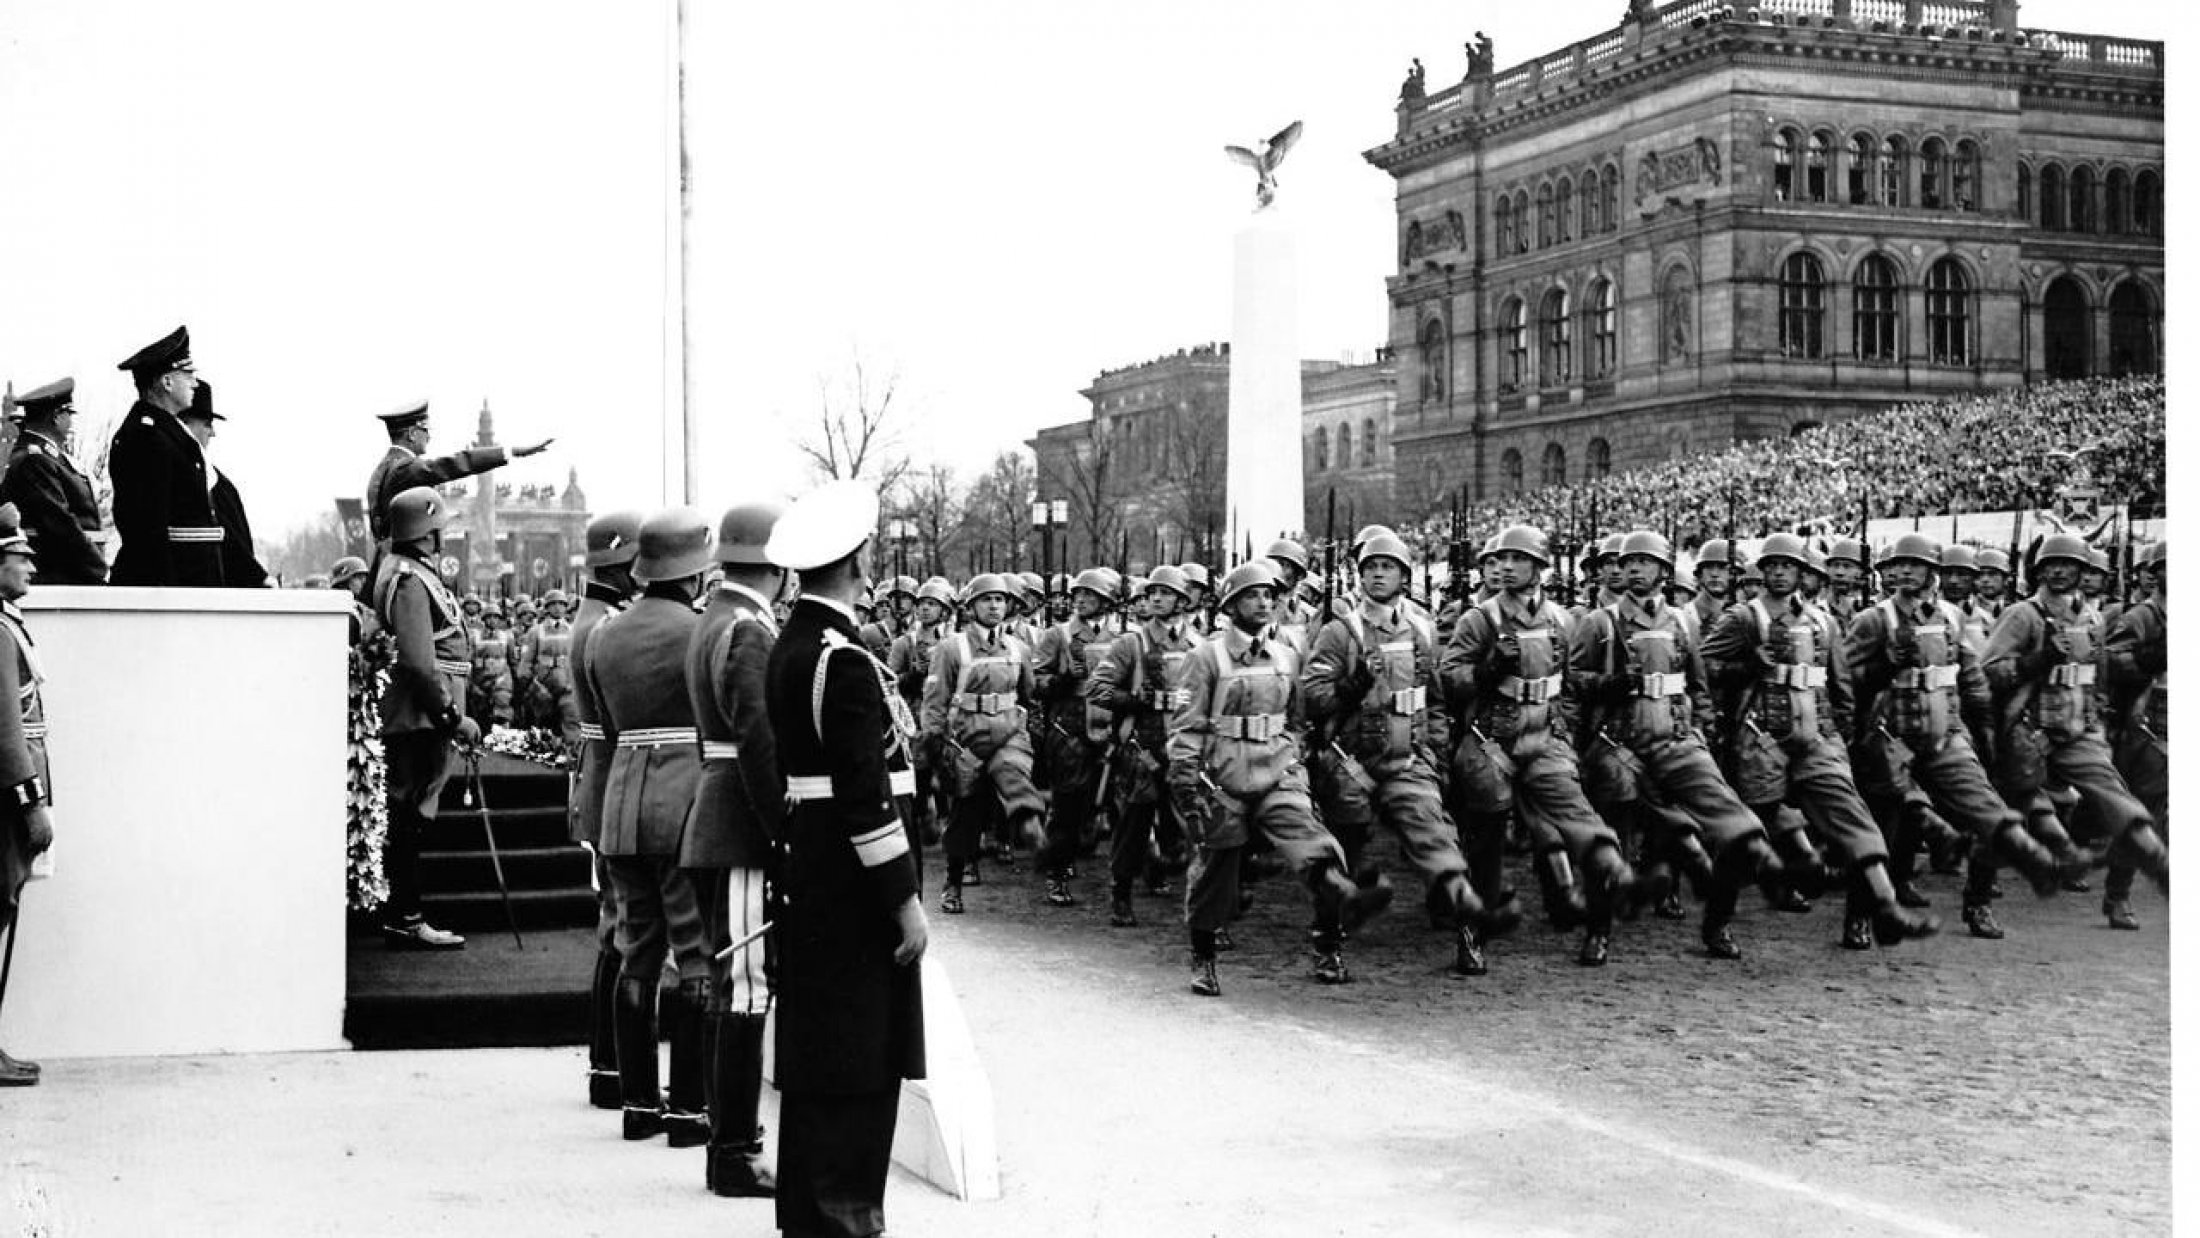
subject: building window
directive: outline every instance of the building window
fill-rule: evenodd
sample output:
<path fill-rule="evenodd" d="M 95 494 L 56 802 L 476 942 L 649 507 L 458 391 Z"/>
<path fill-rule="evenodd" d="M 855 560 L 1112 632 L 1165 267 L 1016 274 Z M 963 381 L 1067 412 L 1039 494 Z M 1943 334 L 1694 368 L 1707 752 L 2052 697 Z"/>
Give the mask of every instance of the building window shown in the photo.
<path fill-rule="evenodd" d="M 1530 214 L 1529 201 L 1526 189 L 1521 189 L 1514 196 L 1514 242 L 1513 253 L 1527 253 L 1532 246 L 1532 218 Z"/>
<path fill-rule="evenodd" d="M 1607 164 L 1600 179 L 1600 191 L 1602 199 L 1601 212 L 1604 230 L 1608 232 L 1617 231 L 1620 225 L 1619 207 L 1620 175 L 1617 164 Z"/>
<path fill-rule="evenodd" d="M 1585 474 L 1585 480 L 1598 480 L 1608 476 L 1611 471 L 1611 452 L 1609 442 L 1601 437 L 1591 440 L 1588 446 Z"/>
<path fill-rule="evenodd" d="M 1541 481 L 1543 486 L 1556 486 L 1565 484 L 1566 454 L 1562 445 L 1554 442 L 1547 445 L 1543 456 Z"/>
<path fill-rule="evenodd" d="M 1944 144 L 1937 138 L 1927 138 L 1919 147 L 1920 167 L 1919 204 L 1926 209 L 1938 209 L 1947 204 L 1943 196 L 1946 165 Z"/>
<path fill-rule="evenodd" d="M 1570 382 L 1572 377 L 1571 336 L 1571 318 L 1567 295 L 1563 289 L 1553 288 L 1543 297 L 1539 318 L 1539 331 L 1542 347 L 1540 375 L 1540 385 L 1547 388 L 1561 386 Z"/>
<path fill-rule="evenodd" d="M 1797 135 L 1794 130 L 1782 129 L 1774 134 L 1773 165 L 1773 192 L 1777 201 L 1792 201 L 1795 196 L 1795 148 L 1797 144 Z"/>
<path fill-rule="evenodd" d="M 1805 175 L 1805 196 L 1808 201 L 1818 203 L 1827 202 L 1829 189 L 1829 172 L 1828 165 L 1832 143 L 1832 135 L 1824 130 L 1811 133 L 1808 142 Z"/>
<path fill-rule="evenodd" d="M 1315 467 L 1317 472 L 1326 472 L 1329 468 L 1329 439 L 1326 427 L 1317 427 L 1314 434 L 1314 449 Z"/>
<path fill-rule="evenodd" d="M 1595 236 L 1603 231 L 1601 210 L 1602 201 L 1597 170 L 1592 168 L 1584 173 L 1580 182 L 1579 205 L 1581 215 L 1580 235 L 1584 237 Z"/>
<path fill-rule="evenodd" d="M 1871 135 L 1859 133 L 1850 138 L 1847 149 L 1846 183 L 1847 201 L 1853 205 L 1870 204 L 1875 157 L 1875 141 Z"/>
<path fill-rule="evenodd" d="M 1668 273 L 1660 291 L 1660 361 L 1684 361 L 1688 356 L 1693 334 L 1693 300 L 1689 277 L 1684 270 L 1677 268 Z"/>
<path fill-rule="evenodd" d="M 2039 225 L 2043 230 L 2056 231 L 2064 230 L 2067 204 L 2063 173 L 2058 164 L 2048 164 L 2039 171 L 2038 189 L 2040 214 Z"/>
<path fill-rule="evenodd" d="M 1953 208 L 1961 212 L 1976 212 L 1980 209 L 1979 192 L 1981 177 L 1979 148 L 1975 142 L 1969 139 L 1958 140 L 1951 168 Z"/>
<path fill-rule="evenodd" d="M 1352 428 L 1348 421 L 1337 427 L 1336 453 L 1337 469 L 1342 470 L 1350 469 L 1353 465 L 1352 450 Z"/>
<path fill-rule="evenodd" d="M 2104 230 L 2111 234 L 2122 235 L 2130 230 L 2130 207 L 2129 176 L 2123 168 L 2114 168 L 2105 177 L 2105 193 Z"/>
<path fill-rule="evenodd" d="M 1512 250 L 1512 239 L 1513 219 L 1510 195 L 1500 194 L 1495 205 L 1494 218 L 1494 228 L 1496 240 L 1496 248 L 1499 255 L 1509 254 Z"/>
<path fill-rule="evenodd" d="M 2069 205 L 2067 220 L 2069 229 L 2078 232 L 2095 232 L 2097 223 L 2093 207 L 2094 172 L 2090 166 L 2081 164 L 2072 170 L 2069 179 Z"/>
<path fill-rule="evenodd" d="M 1507 448 L 1501 459 L 1502 490 L 1508 494 L 1518 494 L 1524 489 L 1523 474 L 1523 460 L 1520 452 L 1516 449 Z"/>
<path fill-rule="evenodd" d="M 1969 308 L 1970 293 L 1968 279 L 1962 267 L 1952 259 L 1942 259 L 1929 270 L 1926 282 L 1926 307 L 1930 360 L 1935 364 L 1969 365 L 1968 337 L 1970 317 Z"/>
<path fill-rule="evenodd" d="M 1617 331 L 1616 296 L 1611 280 L 1602 280 L 1592 286 L 1584 308 L 1591 345 L 1587 359 L 1586 376 L 1591 379 L 1609 378 L 1615 371 L 1617 359 Z"/>
<path fill-rule="evenodd" d="M 1552 186 L 1547 182 L 1538 187 L 1536 198 L 1537 214 L 1536 247 L 1540 249 L 1555 245 L 1557 238 L 1555 200 Z"/>
<path fill-rule="evenodd" d="M 1878 155 L 1878 177 L 1877 200 L 1880 205 L 1899 208 L 1905 204 L 1904 184 L 1906 173 L 1907 148 L 1904 139 L 1898 136 L 1888 136 L 1880 147 Z"/>
<path fill-rule="evenodd" d="M 2029 223 L 2032 217 L 2032 176 L 2030 166 L 2019 163 L 2017 171 L 2017 217 Z"/>
<path fill-rule="evenodd" d="M 1360 448 L 1361 452 L 1360 461 L 1362 467 L 1373 467 L 1376 463 L 1376 436 L 1375 425 L 1372 418 L 1365 418 L 1361 424 Z"/>
<path fill-rule="evenodd" d="M 1503 384 L 1506 390 L 1519 390 L 1524 384 L 1527 353 L 1527 332 L 1524 301 L 1514 297 L 1506 305 L 1503 318 Z"/>
<path fill-rule="evenodd" d="M 1425 402 L 1439 402 L 1445 398 L 1447 365 L 1447 351 L 1444 325 L 1440 319 L 1431 319 L 1423 328 L 1421 339 L 1423 362 L 1421 381 L 1421 399 Z"/>
<path fill-rule="evenodd" d="M 1899 290 L 1893 264 L 1883 256 L 1871 255 L 1859 267 L 1855 278 L 1853 326 L 1855 357 L 1865 361 L 1892 362 L 1898 359 Z"/>
<path fill-rule="evenodd" d="M 2144 287 L 2133 280 L 2125 280 L 2111 293 L 2108 304 L 2110 313 L 2109 368 L 2112 375 L 2149 374 L 2156 372 L 2155 320 L 2152 298 Z"/>
<path fill-rule="evenodd" d="M 1574 184 L 1571 178 L 1562 178 L 1557 185 L 1557 242 L 1568 243 L 1575 239 L 1575 212 L 1576 208 Z"/>
<path fill-rule="evenodd" d="M 2132 230 L 2138 234 L 2150 236 L 2160 234 L 2162 213 L 2162 194 L 2160 177 L 2153 170 L 2141 170 L 2134 179 L 2131 208 L 2132 214 Z"/>
<path fill-rule="evenodd" d="M 1819 358 L 1823 351 L 1823 307 L 1825 287 L 1823 269 L 1815 255 L 1800 251 L 1786 259 L 1781 268 L 1779 287 L 1780 315 L 1779 319 L 1780 349 L 1784 356 L 1798 358 Z"/>

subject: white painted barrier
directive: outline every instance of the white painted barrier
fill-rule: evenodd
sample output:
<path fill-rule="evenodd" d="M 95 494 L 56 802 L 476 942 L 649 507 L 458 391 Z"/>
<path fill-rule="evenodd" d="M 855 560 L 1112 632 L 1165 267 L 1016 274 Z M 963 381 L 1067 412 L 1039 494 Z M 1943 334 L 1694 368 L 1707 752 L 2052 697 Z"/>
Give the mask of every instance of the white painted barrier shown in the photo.
<path fill-rule="evenodd" d="M 34 1058 L 339 1049 L 345 996 L 345 721 L 348 594 L 332 591 L 34 587 L 24 609 L 44 668 L 56 835 L 53 877 L 26 886 L 12 976 L 0 1014 L 0 1046 Z"/>

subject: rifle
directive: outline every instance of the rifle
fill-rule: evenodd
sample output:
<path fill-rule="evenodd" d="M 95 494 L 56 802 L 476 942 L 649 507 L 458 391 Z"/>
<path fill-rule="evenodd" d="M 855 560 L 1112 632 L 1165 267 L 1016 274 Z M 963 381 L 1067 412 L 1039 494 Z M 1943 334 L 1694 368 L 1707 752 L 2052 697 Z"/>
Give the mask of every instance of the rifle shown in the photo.
<path fill-rule="evenodd" d="M 1876 601 L 1877 593 L 1871 581 L 1872 563 L 1872 546 L 1870 536 L 1870 519 L 1869 496 L 1868 491 L 1860 495 L 1859 559 L 1861 566 L 1859 606 L 1869 605 Z"/>
<path fill-rule="evenodd" d="M 1335 537 L 1336 492 L 1333 486 L 1328 489 L 1324 549 L 1324 585 L 1321 614 L 1317 618 L 1309 632 L 1308 640 L 1310 648 L 1314 637 L 1331 616 L 1336 588 Z"/>

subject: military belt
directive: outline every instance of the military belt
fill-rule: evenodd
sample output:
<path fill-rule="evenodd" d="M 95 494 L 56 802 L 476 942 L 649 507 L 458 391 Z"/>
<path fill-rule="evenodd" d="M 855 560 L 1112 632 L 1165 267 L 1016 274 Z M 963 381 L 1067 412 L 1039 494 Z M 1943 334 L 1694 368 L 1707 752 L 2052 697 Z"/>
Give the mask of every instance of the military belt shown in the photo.
<path fill-rule="evenodd" d="M 437 658 L 435 663 L 439 671 L 448 674 L 467 676 L 472 673 L 473 666 L 470 661 Z"/>
<path fill-rule="evenodd" d="M 1951 689 L 1957 685 L 1958 669 L 1955 665 L 1941 665 L 1905 669 L 1897 672 L 1893 680 L 1893 686 L 1903 689 L 1918 690 L 1930 690 Z"/>
<path fill-rule="evenodd" d="M 1390 710 L 1393 714 L 1410 717 L 1427 709 L 1427 690 L 1425 685 L 1417 685 L 1410 688 L 1391 691 Z"/>
<path fill-rule="evenodd" d="M 2049 668 L 2047 681 L 2050 685 L 2065 687 L 2090 687 L 2095 683 L 2096 667 L 2088 663 L 2066 663 Z"/>
<path fill-rule="evenodd" d="M 1686 675 L 1681 672 L 1643 672 L 1641 676 L 1641 687 L 1636 695 L 1646 698 L 1666 698 L 1684 695 L 1686 691 Z"/>
<path fill-rule="evenodd" d="M 617 746 L 624 748 L 654 747 L 685 743 L 697 743 L 697 731 L 691 727 L 661 727 L 657 728 L 645 728 L 621 732 L 617 738 Z"/>
<path fill-rule="evenodd" d="M 600 724 L 585 722 L 580 722 L 579 727 L 580 738 L 584 741 L 605 741 L 607 737 Z"/>
<path fill-rule="evenodd" d="M 1803 690 L 1822 688 L 1827 685 L 1827 668 L 1822 666 L 1781 665 L 1767 669 L 1764 676 L 1764 683 L 1770 687 Z"/>
<path fill-rule="evenodd" d="M 1256 741 L 1264 741 L 1285 735 L 1289 718 L 1284 713 L 1255 715 L 1224 715 L 1215 720 L 1215 733 L 1222 738 Z"/>
<path fill-rule="evenodd" d="M 168 540 L 173 543 L 220 543 L 224 538 L 224 531 L 220 526 L 208 527 L 188 527 L 168 526 L 167 531 Z"/>
<path fill-rule="evenodd" d="M 1503 698 L 1526 704 L 1543 703 L 1560 695 L 1563 687 L 1563 678 L 1560 674 L 1534 679 L 1525 679 L 1514 676 L 1507 676 L 1498 683 L 1496 691 Z"/>
<path fill-rule="evenodd" d="M 792 804 L 833 799 L 834 793 L 831 776 L 822 775 L 791 776 L 787 779 L 786 798 Z M 889 794 L 896 796 L 910 796 L 916 793 L 915 771 L 904 769 L 889 771 Z"/>
<path fill-rule="evenodd" d="M 706 739 L 701 741 L 702 756 L 704 760 L 721 759 L 739 759 L 739 746 L 736 742 Z"/>
<path fill-rule="evenodd" d="M 25 739 L 42 740 L 47 737 L 47 724 L 40 722 L 24 722 L 22 726 L 22 732 Z"/>
<path fill-rule="evenodd" d="M 1000 714 L 1016 706 L 1017 700 L 1016 694 L 1012 692 L 996 692 L 992 693 L 962 693 L 953 698 L 956 707 L 966 712 L 985 714 Z"/>

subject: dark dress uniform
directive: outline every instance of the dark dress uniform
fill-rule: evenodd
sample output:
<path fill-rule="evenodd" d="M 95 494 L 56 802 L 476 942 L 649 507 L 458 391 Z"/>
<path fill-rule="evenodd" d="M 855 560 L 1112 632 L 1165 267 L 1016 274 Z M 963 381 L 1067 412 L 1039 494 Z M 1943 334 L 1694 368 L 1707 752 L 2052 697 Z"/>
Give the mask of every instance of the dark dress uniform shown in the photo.
<path fill-rule="evenodd" d="M 395 926 L 420 917 L 418 854 L 422 834 L 436 818 L 442 789 L 450 774 L 452 735 L 457 729 L 471 667 L 469 642 L 457 603 L 432 568 L 406 550 L 386 555 L 379 567 L 374 592 L 376 614 L 394 639 L 395 655 L 381 706 L 387 771 L 388 829 L 385 869 L 390 887 L 384 922 Z"/>
<path fill-rule="evenodd" d="M 0 480 L 0 502 L 14 502 L 37 551 L 38 580 L 41 585 L 99 585 L 107 582 L 108 566 L 95 538 L 101 531 L 101 520 L 93 484 L 54 440 L 28 426 L 22 430 L 11 453 L 5 477 Z"/>
<path fill-rule="evenodd" d="M 224 530 L 214 513 L 205 457 L 197 441 L 175 416 L 142 400 L 135 402 L 109 445 L 109 469 L 114 489 L 113 518 L 121 543 L 108 582 L 117 585 L 219 587 L 227 583 L 223 571 Z"/>
<path fill-rule="evenodd" d="M 209 471 L 216 477 L 210 493 L 210 502 L 216 521 L 222 528 L 221 558 L 223 582 L 227 587 L 258 588 L 268 585 L 268 573 L 256 558 L 250 526 L 240 494 L 228 477 L 209 464 Z"/>
<path fill-rule="evenodd" d="M 767 706 L 789 805 L 777 935 L 776 1082 L 782 1094 L 777 1220 L 782 1230 L 797 1234 L 870 1235 L 883 1227 L 883 1198 L 901 1081 L 926 1076 L 920 971 L 896 963 L 896 909 L 918 892 L 919 873 L 904 810 L 915 783 L 908 769 L 906 710 L 890 710 L 888 673 L 861 649 L 854 615 L 828 601 L 806 595 L 797 601 L 767 662 Z"/>
<path fill-rule="evenodd" d="M 415 486 L 440 486 L 458 479 L 496 469 L 508 463 L 511 456 L 505 447 L 471 448 L 446 456 L 422 457 L 402 445 L 393 443 L 369 476 L 366 493 L 370 533 L 377 546 L 386 548 L 389 534 L 389 503 L 394 497 Z"/>

